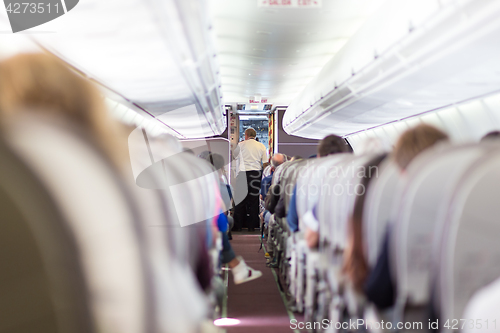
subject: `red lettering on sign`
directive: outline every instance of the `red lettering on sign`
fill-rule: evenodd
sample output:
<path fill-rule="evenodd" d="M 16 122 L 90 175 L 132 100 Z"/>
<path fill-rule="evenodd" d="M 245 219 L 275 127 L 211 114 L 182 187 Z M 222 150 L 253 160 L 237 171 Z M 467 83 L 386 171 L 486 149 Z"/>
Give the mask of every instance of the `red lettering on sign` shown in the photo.
<path fill-rule="evenodd" d="M 269 3 L 272 7 L 272 5 L 279 6 L 288 6 L 292 5 L 292 1 L 290 0 L 269 0 Z"/>
<path fill-rule="evenodd" d="M 307 6 L 318 5 L 318 2 L 317 1 L 309 0 L 298 0 L 298 6 Z"/>

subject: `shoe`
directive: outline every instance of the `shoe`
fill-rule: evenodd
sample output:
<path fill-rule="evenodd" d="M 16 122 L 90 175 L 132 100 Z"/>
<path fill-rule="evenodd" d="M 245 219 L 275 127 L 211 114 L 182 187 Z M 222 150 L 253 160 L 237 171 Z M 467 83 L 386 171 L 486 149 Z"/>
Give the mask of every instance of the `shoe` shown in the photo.
<path fill-rule="evenodd" d="M 277 258 L 273 258 L 273 259 L 269 261 L 266 265 L 268 266 L 266 267 L 274 268 L 278 268 L 279 266 L 279 262 L 278 264 Z"/>
<path fill-rule="evenodd" d="M 234 282 L 236 285 L 254 280 L 262 276 L 262 272 L 254 269 L 246 265 L 246 264 L 242 257 L 238 257 L 239 263 L 239 264 L 231 269 L 232 270 Z"/>
<path fill-rule="evenodd" d="M 279 268 L 279 263 L 277 262 L 273 262 L 269 264 L 269 268 Z"/>
<path fill-rule="evenodd" d="M 265 254 L 265 258 L 271 258 L 271 256 L 267 251 Z"/>

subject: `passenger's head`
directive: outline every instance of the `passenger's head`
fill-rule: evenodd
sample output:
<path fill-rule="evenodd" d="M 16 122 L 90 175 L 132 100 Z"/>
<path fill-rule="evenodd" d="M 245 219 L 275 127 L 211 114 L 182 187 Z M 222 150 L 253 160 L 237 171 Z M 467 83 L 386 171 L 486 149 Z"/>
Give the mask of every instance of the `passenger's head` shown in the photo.
<path fill-rule="evenodd" d="M 497 131 L 492 131 L 483 136 L 480 141 L 482 142 L 492 140 L 496 140 L 500 139 L 500 131 L 496 130 Z"/>
<path fill-rule="evenodd" d="M 192 149 L 184 147 L 182 150 L 182 152 L 187 153 L 193 155 L 195 155 L 194 151 Z"/>
<path fill-rule="evenodd" d="M 220 170 L 224 169 L 225 163 L 223 156 L 219 154 L 215 153 L 212 153 L 207 156 L 207 161 L 211 164 L 213 165 L 216 170 Z"/>
<path fill-rule="evenodd" d="M 324 157 L 329 155 L 338 153 L 349 152 L 350 150 L 344 139 L 336 135 L 329 135 L 322 139 L 319 144 L 318 149 L 318 157 Z"/>
<path fill-rule="evenodd" d="M 254 138 L 256 137 L 256 133 L 255 129 L 254 129 L 250 127 L 245 130 L 245 140 L 249 139 L 250 138 Z"/>
<path fill-rule="evenodd" d="M 393 154 L 396 162 L 403 171 L 417 155 L 426 149 L 442 141 L 448 140 L 448 136 L 440 130 L 428 124 L 421 124 L 408 130 L 402 134 L 396 143 Z"/>
<path fill-rule="evenodd" d="M 274 169 L 285 162 L 286 162 L 286 158 L 285 155 L 279 153 L 275 153 L 277 154 L 274 154 L 271 160 L 271 165 Z"/>
<path fill-rule="evenodd" d="M 111 119 L 103 102 L 103 98 L 97 88 L 89 81 L 81 77 L 69 68 L 60 60 L 54 56 L 43 53 L 32 53 L 28 54 L 20 54 L 0 62 L 0 114 L 2 118 L 14 115 L 20 111 L 25 112 L 40 113 L 57 117 L 62 117 L 88 131 L 97 144 L 103 148 L 109 157 L 116 162 L 123 159 L 126 152 L 117 142 L 118 133 L 123 134 L 117 123 Z"/>
<path fill-rule="evenodd" d="M 208 156 L 212 153 L 211 152 L 207 150 L 202 152 L 198 155 L 198 157 L 203 159 L 208 160 Z"/>

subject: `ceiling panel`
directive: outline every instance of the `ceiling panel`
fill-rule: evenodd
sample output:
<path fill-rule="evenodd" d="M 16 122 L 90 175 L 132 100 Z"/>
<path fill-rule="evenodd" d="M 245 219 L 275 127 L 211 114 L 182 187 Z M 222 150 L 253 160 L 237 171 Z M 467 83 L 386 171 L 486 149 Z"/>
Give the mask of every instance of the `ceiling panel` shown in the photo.
<path fill-rule="evenodd" d="M 337 0 L 323 1 L 323 7 L 318 9 L 283 9 L 258 7 L 258 0 L 213 0 L 212 7 L 223 93 L 226 102 L 247 102 L 249 98 L 259 94 L 264 97 L 271 103 L 288 105 L 305 86 L 343 46 L 365 21 L 381 4 L 384 0 Z"/>

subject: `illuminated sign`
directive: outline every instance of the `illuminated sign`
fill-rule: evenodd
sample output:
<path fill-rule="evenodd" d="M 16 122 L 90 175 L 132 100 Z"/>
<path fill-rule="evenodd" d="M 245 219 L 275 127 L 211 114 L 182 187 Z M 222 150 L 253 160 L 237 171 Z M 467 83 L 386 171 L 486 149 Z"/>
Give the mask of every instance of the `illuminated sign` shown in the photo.
<path fill-rule="evenodd" d="M 258 7 L 270 7 L 291 8 L 322 8 L 322 0 L 258 0 Z"/>

